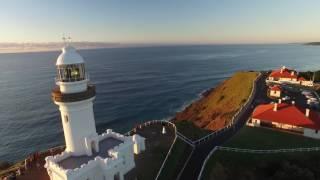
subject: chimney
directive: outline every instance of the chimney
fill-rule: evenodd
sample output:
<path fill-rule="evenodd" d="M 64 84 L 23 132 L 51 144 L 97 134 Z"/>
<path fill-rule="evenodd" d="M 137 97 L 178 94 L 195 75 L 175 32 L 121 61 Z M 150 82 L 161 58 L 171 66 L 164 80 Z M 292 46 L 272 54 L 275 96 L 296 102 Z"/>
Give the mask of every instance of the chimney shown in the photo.
<path fill-rule="evenodd" d="M 310 106 L 311 101 L 309 98 L 307 101 L 308 106 L 309 104 Z"/>
<path fill-rule="evenodd" d="M 294 76 L 294 71 L 291 71 L 291 76 Z"/>
<path fill-rule="evenodd" d="M 295 101 L 292 101 L 292 105 L 295 105 Z"/>
<path fill-rule="evenodd" d="M 310 109 L 306 108 L 305 115 L 307 117 L 309 117 L 310 113 Z"/>
<path fill-rule="evenodd" d="M 274 103 L 274 106 L 273 111 L 277 111 L 278 105 L 277 103 Z"/>
<path fill-rule="evenodd" d="M 278 103 L 281 104 L 282 102 L 282 100 L 280 99 L 278 99 Z"/>

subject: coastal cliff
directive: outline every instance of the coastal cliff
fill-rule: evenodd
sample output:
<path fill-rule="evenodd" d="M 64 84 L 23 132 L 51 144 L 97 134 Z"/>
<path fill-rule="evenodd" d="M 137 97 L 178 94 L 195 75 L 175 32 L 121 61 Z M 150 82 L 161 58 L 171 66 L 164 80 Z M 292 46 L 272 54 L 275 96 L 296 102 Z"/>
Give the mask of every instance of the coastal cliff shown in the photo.
<path fill-rule="evenodd" d="M 188 106 L 186 109 L 181 112 L 177 113 L 173 120 L 174 122 L 178 122 L 185 121 L 192 122 L 196 126 L 204 129 L 211 130 L 217 130 L 225 126 L 229 123 L 233 116 L 246 101 L 250 94 L 253 87 L 253 83 L 256 78 L 259 74 L 256 72 L 236 72 L 233 76 L 219 84 L 218 86 L 204 93 L 202 98 Z"/>

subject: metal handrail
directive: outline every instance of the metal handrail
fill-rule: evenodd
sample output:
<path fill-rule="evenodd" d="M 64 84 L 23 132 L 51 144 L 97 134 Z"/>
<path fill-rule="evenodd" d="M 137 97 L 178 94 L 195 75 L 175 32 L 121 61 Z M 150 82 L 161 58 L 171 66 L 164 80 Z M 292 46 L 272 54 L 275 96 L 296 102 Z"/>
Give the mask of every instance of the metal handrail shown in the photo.
<path fill-rule="evenodd" d="M 63 79 L 59 77 L 55 77 L 55 81 L 56 83 L 61 82 L 75 82 L 84 80 L 88 80 L 89 82 L 90 78 L 90 77 L 88 73 L 84 75 L 86 76 L 82 78 L 73 78 Z"/>

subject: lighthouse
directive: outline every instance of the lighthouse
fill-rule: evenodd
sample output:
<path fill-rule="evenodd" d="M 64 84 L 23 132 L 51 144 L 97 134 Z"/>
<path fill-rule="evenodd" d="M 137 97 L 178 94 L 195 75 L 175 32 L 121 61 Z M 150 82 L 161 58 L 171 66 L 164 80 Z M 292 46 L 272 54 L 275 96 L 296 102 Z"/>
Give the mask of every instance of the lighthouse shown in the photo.
<path fill-rule="evenodd" d="M 97 135 L 93 110 L 93 102 L 95 98 L 95 86 L 89 84 L 89 79 L 86 71 L 84 59 L 79 54 L 71 45 L 66 45 L 63 49 L 56 62 L 57 75 L 55 80 L 57 87 L 52 92 L 52 98 L 55 104 L 59 106 L 63 128 L 66 146 L 66 151 L 74 153 L 76 155 L 85 155 L 83 154 L 91 155 L 92 148 L 88 148 L 87 139 L 91 137 L 97 136 Z"/>
<path fill-rule="evenodd" d="M 145 150 L 145 138 L 137 134 L 130 136 L 117 133 L 110 129 L 99 135 L 96 131 L 93 107 L 93 103 L 96 94 L 94 85 L 89 84 L 89 77 L 86 71 L 84 59 L 80 55 L 73 47 L 67 44 L 63 49 L 56 62 L 57 75 L 55 79 L 57 87 L 52 90 L 52 98 L 55 104 L 58 105 L 60 111 L 65 140 L 66 148 L 61 154 L 57 154 L 53 156 L 49 156 L 45 158 L 46 162 L 45 167 L 51 180 L 86 180 L 90 179 L 99 180 L 111 180 L 116 179 L 123 180 L 125 175 L 135 167 L 134 154 L 138 154 Z"/>

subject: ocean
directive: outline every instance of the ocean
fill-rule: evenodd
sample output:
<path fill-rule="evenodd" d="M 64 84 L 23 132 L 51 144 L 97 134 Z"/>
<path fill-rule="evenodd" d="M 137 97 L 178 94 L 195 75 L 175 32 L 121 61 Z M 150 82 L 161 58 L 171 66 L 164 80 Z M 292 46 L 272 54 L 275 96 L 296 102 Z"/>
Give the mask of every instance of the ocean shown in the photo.
<path fill-rule="evenodd" d="M 297 44 L 285 44 L 281 45 L 224 45 L 143 47 L 84 50 L 79 51 L 86 61 L 86 67 L 89 74 L 91 83 L 95 84 L 97 92 L 94 108 L 97 129 L 99 134 L 109 127 L 120 132 L 126 132 L 139 123 L 154 119 L 169 119 L 199 97 L 202 92 L 217 85 L 218 83 L 231 76 L 234 72 L 244 70 L 268 70 L 285 65 L 301 71 L 320 69 L 320 46 L 308 46 Z M 60 52 L 39 52 L 32 53 L 0 54 L 0 161 L 16 161 L 22 159 L 33 152 L 64 144 L 62 125 L 58 108 L 51 100 L 51 91 L 54 86 L 55 68 L 55 62 Z"/>

